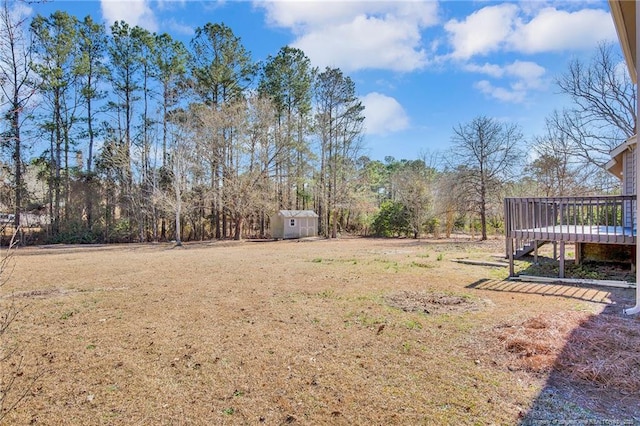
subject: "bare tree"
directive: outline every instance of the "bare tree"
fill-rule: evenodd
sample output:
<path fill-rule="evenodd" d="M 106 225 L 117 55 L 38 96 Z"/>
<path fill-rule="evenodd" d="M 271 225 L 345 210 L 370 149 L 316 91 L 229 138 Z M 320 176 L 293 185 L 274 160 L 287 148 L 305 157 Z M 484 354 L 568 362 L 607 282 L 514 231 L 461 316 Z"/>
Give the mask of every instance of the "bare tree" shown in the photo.
<path fill-rule="evenodd" d="M 193 126 L 193 121 L 189 119 L 191 113 L 182 111 L 174 116 L 174 120 L 181 124 L 174 128 L 168 149 L 167 158 L 167 163 L 164 169 L 165 177 L 157 181 L 153 191 L 153 197 L 155 202 L 174 215 L 175 229 L 175 246 L 182 246 L 182 236 L 181 232 L 182 216 L 188 205 L 188 194 L 191 188 L 191 181 L 194 174 L 198 173 L 198 164 L 195 160 L 195 148 Z"/>
<path fill-rule="evenodd" d="M 637 127 L 636 118 L 636 102 L 637 90 L 630 78 L 622 59 L 611 43 L 601 43 L 589 64 L 576 59 L 570 63 L 568 71 L 557 79 L 557 84 L 562 93 L 569 95 L 573 101 L 573 106 L 560 113 L 556 112 L 548 120 L 548 125 L 554 127 L 577 148 L 576 152 L 589 162 L 601 167 L 608 161 L 610 150 L 635 133 Z"/>
<path fill-rule="evenodd" d="M 451 153 L 451 158 L 455 166 L 465 166 L 467 170 L 466 178 L 469 190 L 472 194 L 480 217 L 482 233 L 482 240 L 487 240 L 487 214 L 492 192 L 498 191 L 501 184 L 509 178 L 512 171 L 519 161 L 519 155 L 518 144 L 522 138 L 522 133 L 516 125 L 508 125 L 491 118 L 480 116 L 465 124 L 460 124 L 453 129 L 454 133 L 452 138 L 453 146 Z"/>
<path fill-rule="evenodd" d="M 426 167 L 424 161 L 420 160 L 404 162 L 401 167 L 390 176 L 391 184 L 394 190 L 394 201 L 398 201 L 406 207 L 408 214 L 408 219 L 414 238 L 418 238 L 424 225 L 432 214 L 433 208 L 432 202 L 433 198 L 432 185 L 435 175 L 435 171 Z"/>
<path fill-rule="evenodd" d="M 581 156 L 576 155 L 575 145 L 566 136 L 555 127 L 548 126 L 546 135 L 535 138 L 532 148 L 536 156 L 525 168 L 525 173 L 530 176 L 537 186 L 536 193 L 545 197 L 576 195 L 586 195 L 589 191 L 589 182 L 596 166 L 592 164 L 585 165 Z"/>
<path fill-rule="evenodd" d="M 0 12 L 0 88 L 3 94 L 2 99 L 3 118 L 8 123 L 8 129 L 3 136 L 4 142 L 11 148 L 15 183 L 15 226 L 18 227 L 20 223 L 20 215 L 23 199 L 23 172 L 22 153 L 23 141 L 21 133 L 25 110 L 34 93 L 31 69 L 31 44 L 24 30 L 26 17 L 21 5 L 4 0 Z"/>

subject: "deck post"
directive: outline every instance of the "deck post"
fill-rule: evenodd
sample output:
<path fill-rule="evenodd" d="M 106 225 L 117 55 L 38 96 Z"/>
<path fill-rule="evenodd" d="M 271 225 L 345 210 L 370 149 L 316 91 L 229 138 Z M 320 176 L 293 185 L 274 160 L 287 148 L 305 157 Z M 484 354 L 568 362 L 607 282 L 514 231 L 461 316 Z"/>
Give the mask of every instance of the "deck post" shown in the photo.
<path fill-rule="evenodd" d="M 562 239 L 559 243 L 560 248 L 559 253 L 559 278 L 565 278 L 565 241 Z"/>
<path fill-rule="evenodd" d="M 537 265 L 538 265 L 538 240 L 534 240 L 534 264 Z"/>
<path fill-rule="evenodd" d="M 513 239 L 509 237 L 506 238 L 507 242 L 507 255 L 509 263 L 509 277 L 511 277 L 515 276 L 514 269 L 514 264 L 513 243 Z"/>
<path fill-rule="evenodd" d="M 509 247 L 512 243 L 510 237 L 510 232 L 511 228 L 510 221 L 509 202 L 506 197 L 504 200 L 504 217 L 505 239 L 505 245 L 506 243 L 505 249 L 506 257 L 509 258 Z"/>

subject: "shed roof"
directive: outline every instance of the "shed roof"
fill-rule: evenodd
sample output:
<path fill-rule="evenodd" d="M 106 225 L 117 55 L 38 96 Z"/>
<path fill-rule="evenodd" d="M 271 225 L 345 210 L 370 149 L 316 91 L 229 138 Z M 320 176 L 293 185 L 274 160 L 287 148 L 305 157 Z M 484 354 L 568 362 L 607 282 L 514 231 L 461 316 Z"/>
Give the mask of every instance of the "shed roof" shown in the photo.
<path fill-rule="evenodd" d="M 279 210 L 277 214 L 284 217 L 288 218 L 303 217 L 318 217 L 318 216 L 314 211 L 310 210 Z"/>

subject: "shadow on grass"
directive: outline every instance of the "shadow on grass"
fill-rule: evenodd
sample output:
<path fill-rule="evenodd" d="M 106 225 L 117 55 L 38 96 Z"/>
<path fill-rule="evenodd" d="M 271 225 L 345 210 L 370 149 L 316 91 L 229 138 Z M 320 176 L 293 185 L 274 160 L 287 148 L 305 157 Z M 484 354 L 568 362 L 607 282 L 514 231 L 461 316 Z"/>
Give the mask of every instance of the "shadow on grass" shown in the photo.
<path fill-rule="evenodd" d="M 604 304 L 608 307 L 613 303 L 612 294 L 611 290 L 604 290 L 594 286 L 586 287 L 588 286 L 580 287 L 573 285 L 551 284 L 489 279 L 481 279 L 473 283 L 469 284 L 466 288 L 481 290 L 538 295 L 545 296 L 553 296 L 573 299 Z"/>
<path fill-rule="evenodd" d="M 518 350 L 509 352 L 513 363 L 534 374 L 545 374 L 547 378 L 545 385 L 526 412 L 522 413 L 519 425 L 577 424 L 640 425 L 640 318 L 623 316 L 622 309 L 634 303 L 634 290 L 591 286 L 532 283 L 482 279 L 466 286 L 471 289 L 562 297 L 604 305 L 601 314 L 591 314 L 576 312 L 561 312 L 554 314 L 541 314 L 515 327 L 521 334 L 513 337 L 518 343 Z M 550 357 L 548 364 L 535 364 L 539 356 Z"/>

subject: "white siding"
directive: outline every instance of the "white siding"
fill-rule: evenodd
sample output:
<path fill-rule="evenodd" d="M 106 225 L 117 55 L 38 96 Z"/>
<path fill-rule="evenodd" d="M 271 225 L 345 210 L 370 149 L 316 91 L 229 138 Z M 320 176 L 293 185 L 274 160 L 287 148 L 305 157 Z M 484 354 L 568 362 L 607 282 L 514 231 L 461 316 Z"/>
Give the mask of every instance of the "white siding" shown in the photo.
<path fill-rule="evenodd" d="M 623 171 L 622 194 L 625 195 L 634 195 L 635 193 L 636 172 L 635 161 L 635 150 L 626 150 L 623 156 Z M 634 212 L 636 208 L 636 202 L 626 202 L 624 210 L 624 227 L 633 227 L 635 230 L 636 222 Z M 634 217 L 634 224 L 631 223 L 631 218 Z"/>
<path fill-rule="evenodd" d="M 317 236 L 318 218 L 316 212 L 305 210 L 281 210 L 271 217 L 271 227 L 272 237 L 278 239 L 291 239 L 308 237 L 313 236 Z"/>

